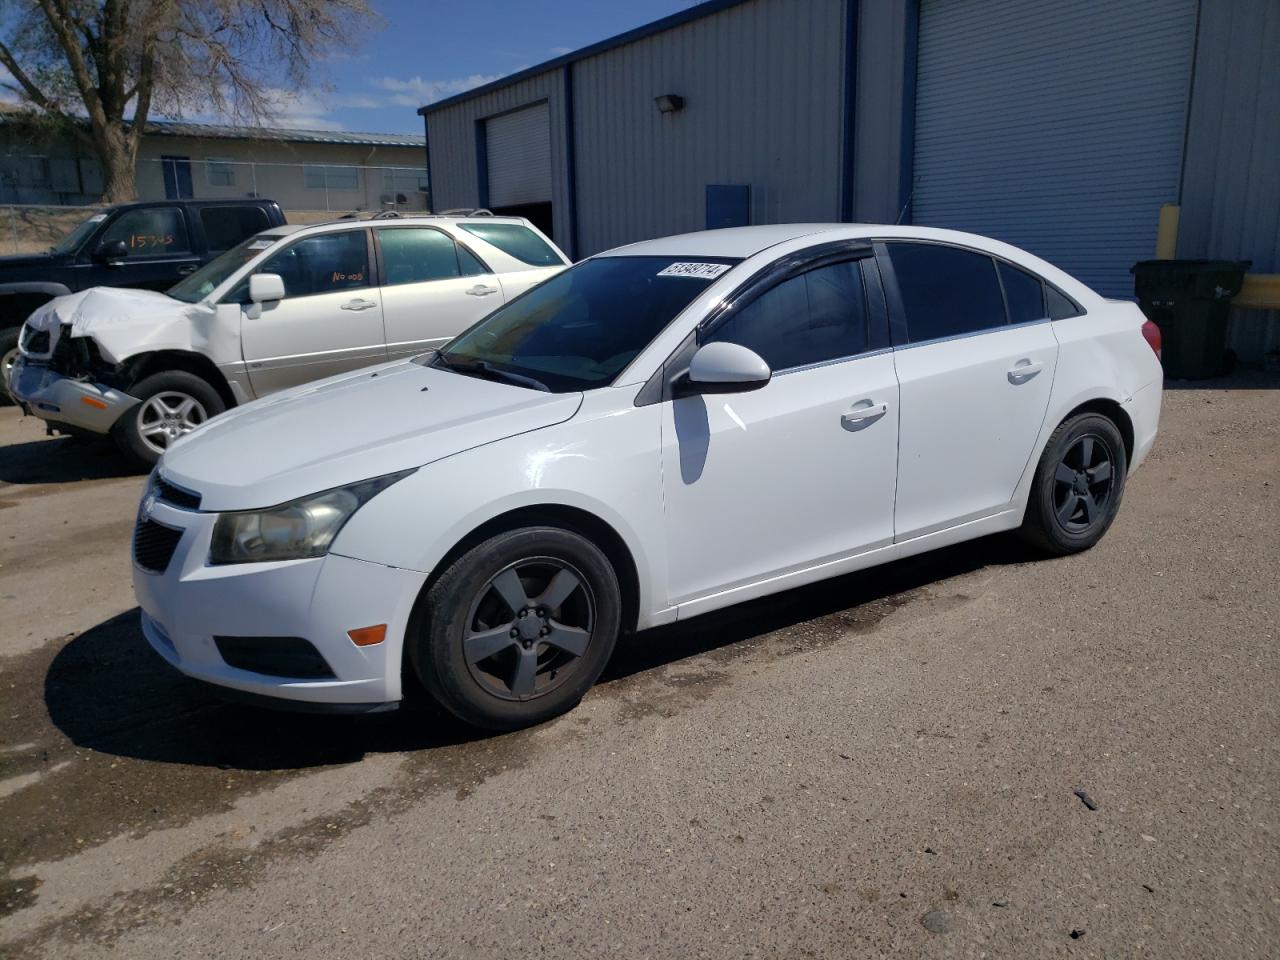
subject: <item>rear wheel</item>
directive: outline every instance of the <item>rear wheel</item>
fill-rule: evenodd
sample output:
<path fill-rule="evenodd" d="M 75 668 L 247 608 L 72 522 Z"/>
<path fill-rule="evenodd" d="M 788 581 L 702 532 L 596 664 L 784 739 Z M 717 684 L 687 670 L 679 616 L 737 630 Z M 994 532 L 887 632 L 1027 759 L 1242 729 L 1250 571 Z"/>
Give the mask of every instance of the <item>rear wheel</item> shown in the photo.
<path fill-rule="evenodd" d="M 216 389 L 200 377 L 185 371 L 166 371 L 145 378 L 128 391 L 141 402 L 125 413 L 112 428 L 112 436 L 122 451 L 142 464 L 154 465 L 169 446 L 213 416 L 226 408 Z"/>
<path fill-rule="evenodd" d="M 1127 457 L 1123 439 L 1114 423 L 1102 414 L 1084 413 L 1068 419 L 1051 436 L 1036 471 L 1021 534 L 1027 540 L 1050 553 L 1062 555 L 1088 549 L 1098 542 L 1112 523 L 1120 505 L 1127 472 Z"/>
<path fill-rule="evenodd" d="M 417 629 L 407 638 L 408 654 L 413 670 L 432 697 L 452 713 L 475 726 L 497 730 L 510 730 L 542 722 L 573 708 L 597 679 L 612 653 L 620 626 L 621 596 L 616 573 L 601 550 L 578 534 L 552 527 L 533 527 L 500 534 L 473 548 L 452 564 L 429 589 Z"/>
<path fill-rule="evenodd" d="M 20 328 L 0 329 L 0 406 L 15 403 L 8 390 L 9 375 L 18 357 L 18 343 Z"/>

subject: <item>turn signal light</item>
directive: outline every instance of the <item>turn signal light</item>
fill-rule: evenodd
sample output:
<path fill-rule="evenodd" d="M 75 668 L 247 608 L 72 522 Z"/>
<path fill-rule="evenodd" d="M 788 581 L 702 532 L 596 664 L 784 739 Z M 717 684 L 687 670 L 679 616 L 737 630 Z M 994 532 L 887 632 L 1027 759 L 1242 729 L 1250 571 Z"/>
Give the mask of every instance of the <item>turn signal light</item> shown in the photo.
<path fill-rule="evenodd" d="M 367 646 L 379 644 L 385 640 L 387 627 L 385 623 L 371 626 L 349 630 L 348 635 L 352 642 L 358 646 Z"/>
<path fill-rule="evenodd" d="M 87 406 L 102 410 L 107 409 L 108 405 L 106 402 L 96 398 L 88 396 L 81 396 L 81 402 Z"/>
<path fill-rule="evenodd" d="M 1158 359 L 1162 359 L 1162 337 L 1160 329 L 1153 321 L 1147 320 L 1142 327 L 1142 335 L 1154 352 Z"/>

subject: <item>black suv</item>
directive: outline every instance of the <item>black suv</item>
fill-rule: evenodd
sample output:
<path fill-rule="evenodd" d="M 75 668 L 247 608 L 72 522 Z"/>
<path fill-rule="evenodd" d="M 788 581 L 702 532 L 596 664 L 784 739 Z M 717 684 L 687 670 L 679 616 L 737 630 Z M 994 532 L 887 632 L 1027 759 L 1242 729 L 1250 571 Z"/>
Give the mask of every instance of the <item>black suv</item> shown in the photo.
<path fill-rule="evenodd" d="M 275 201 L 250 199 L 213 201 L 175 200 L 121 204 L 101 210 L 86 219 L 46 253 L 0 257 L 0 404 L 7 398 L 7 374 L 17 354 L 18 331 L 32 311 L 54 297 L 100 285 L 165 290 L 209 260 L 257 232 L 286 223 L 280 207 Z"/>

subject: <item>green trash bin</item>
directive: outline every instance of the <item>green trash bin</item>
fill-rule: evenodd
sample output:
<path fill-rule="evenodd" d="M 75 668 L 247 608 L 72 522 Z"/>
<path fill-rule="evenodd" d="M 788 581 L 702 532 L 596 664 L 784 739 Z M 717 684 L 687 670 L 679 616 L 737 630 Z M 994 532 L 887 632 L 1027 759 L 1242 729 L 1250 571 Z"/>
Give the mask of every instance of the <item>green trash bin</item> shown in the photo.
<path fill-rule="evenodd" d="M 1224 374 L 1228 367 L 1226 344 L 1231 300 L 1240 290 L 1251 261 L 1187 260 L 1150 260 L 1137 263 L 1130 269 L 1135 277 L 1135 293 L 1144 314 L 1160 328 L 1162 341 L 1162 360 L 1166 376 L 1173 379 L 1203 379 Z"/>

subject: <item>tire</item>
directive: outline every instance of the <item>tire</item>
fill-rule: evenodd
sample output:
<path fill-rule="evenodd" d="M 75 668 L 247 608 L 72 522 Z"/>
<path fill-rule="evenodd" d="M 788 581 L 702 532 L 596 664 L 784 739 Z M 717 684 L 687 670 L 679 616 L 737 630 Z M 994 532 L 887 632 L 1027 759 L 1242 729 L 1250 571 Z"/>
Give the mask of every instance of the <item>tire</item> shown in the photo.
<path fill-rule="evenodd" d="M 8 373 L 18 355 L 18 344 L 20 327 L 14 327 L 0 330 L 0 407 L 16 403 L 8 391 Z"/>
<path fill-rule="evenodd" d="M 580 535 L 555 527 L 529 527 L 497 535 L 461 555 L 428 589 L 406 641 L 409 664 L 431 697 L 453 715 L 477 727 L 498 731 L 518 729 L 545 721 L 572 709 L 596 681 L 612 654 L 620 627 L 622 603 L 617 575 L 602 550 Z"/>
<path fill-rule="evenodd" d="M 1083 413 L 1064 420 L 1049 439 L 1036 470 L 1020 535 L 1034 546 L 1052 555 L 1064 555 L 1089 549 L 1097 543 L 1111 525 L 1119 508 L 1127 474 L 1127 455 L 1122 436 L 1112 420 L 1098 413 Z"/>
<path fill-rule="evenodd" d="M 150 466 L 155 464 L 169 444 L 225 409 L 225 404 L 216 389 L 201 377 L 185 371 L 166 371 L 146 377 L 128 391 L 141 402 L 122 415 L 111 430 L 112 438 L 124 454 L 140 464 Z"/>

